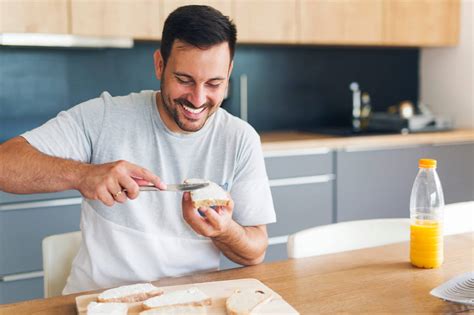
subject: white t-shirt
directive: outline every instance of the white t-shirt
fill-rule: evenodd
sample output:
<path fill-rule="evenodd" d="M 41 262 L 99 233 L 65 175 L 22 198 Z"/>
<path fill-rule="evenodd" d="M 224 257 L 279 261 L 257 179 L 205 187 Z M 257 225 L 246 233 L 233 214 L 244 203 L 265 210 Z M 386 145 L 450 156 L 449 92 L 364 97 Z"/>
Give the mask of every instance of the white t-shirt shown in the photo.
<path fill-rule="evenodd" d="M 229 191 L 235 204 L 233 219 L 243 226 L 249 226 L 273 223 L 276 219 L 259 137 L 253 128 L 245 122 L 220 109 L 212 116 L 201 130 L 190 134 L 179 134 L 171 132 L 163 123 L 157 109 L 155 91 L 143 91 L 125 96 L 113 97 L 105 91 L 100 97 L 80 104 L 66 111 L 39 127 L 22 135 L 32 145 L 45 154 L 95 164 L 100 164 L 120 160 L 125 160 L 151 170 L 166 183 L 179 183 L 188 178 L 203 178 L 213 181 Z M 74 262 L 64 293 L 69 293 L 113 286 L 140 281 L 152 281 L 167 276 L 177 276 L 199 271 L 216 270 L 219 264 L 219 252 L 210 239 L 197 235 L 182 218 L 181 193 L 165 192 L 142 192 L 137 199 L 107 207 L 99 201 L 84 199 L 82 203 L 81 226 L 83 241 Z"/>

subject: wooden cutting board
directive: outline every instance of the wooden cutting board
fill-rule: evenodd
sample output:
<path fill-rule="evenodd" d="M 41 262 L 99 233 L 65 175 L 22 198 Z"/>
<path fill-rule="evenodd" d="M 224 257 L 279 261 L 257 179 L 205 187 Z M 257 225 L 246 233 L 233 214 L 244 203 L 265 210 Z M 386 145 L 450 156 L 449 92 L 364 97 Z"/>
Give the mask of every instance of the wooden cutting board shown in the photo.
<path fill-rule="evenodd" d="M 220 281 L 162 287 L 164 293 L 186 289 L 193 286 L 197 287 L 212 298 L 212 305 L 207 307 L 207 314 L 226 314 L 225 304 L 226 300 L 236 289 L 253 288 L 267 290 L 272 293 L 272 298 L 269 302 L 258 307 L 253 314 L 300 314 L 278 294 L 256 279 L 235 279 L 237 280 Z M 78 315 L 87 315 L 87 305 L 91 302 L 96 300 L 98 294 L 91 294 L 76 297 L 76 303 Z M 140 302 L 136 303 L 129 303 L 128 315 L 137 315 L 143 310 Z"/>

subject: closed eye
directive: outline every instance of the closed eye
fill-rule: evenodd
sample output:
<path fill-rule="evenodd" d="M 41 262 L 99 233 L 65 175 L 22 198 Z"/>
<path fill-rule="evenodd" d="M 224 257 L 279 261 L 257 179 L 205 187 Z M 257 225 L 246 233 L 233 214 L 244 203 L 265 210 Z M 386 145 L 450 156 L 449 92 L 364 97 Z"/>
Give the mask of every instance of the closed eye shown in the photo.
<path fill-rule="evenodd" d="M 217 88 L 218 87 L 222 84 L 223 80 L 217 79 L 219 80 L 211 80 L 206 83 L 209 86 L 213 88 Z"/>
<path fill-rule="evenodd" d="M 221 82 L 217 82 L 219 83 L 207 83 L 207 85 L 213 88 L 216 88 L 220 86 L 221 84 Z"/>
<path fill-rule="evenodd" d="M 193 81 L 191 80 L 184 79 L 177 76 L 176 77 L 177 81 L 182 84 L 188 85 L 193 83 Z"/>

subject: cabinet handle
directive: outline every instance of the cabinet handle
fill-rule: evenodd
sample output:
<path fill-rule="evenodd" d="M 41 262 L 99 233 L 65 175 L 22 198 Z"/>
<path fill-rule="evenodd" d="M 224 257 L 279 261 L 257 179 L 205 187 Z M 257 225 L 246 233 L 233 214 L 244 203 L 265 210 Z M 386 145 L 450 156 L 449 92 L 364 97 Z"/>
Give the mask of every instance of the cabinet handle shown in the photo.
<path fill-rule="evenodd" d="M 269 180 L 270 187 L 287 186 L 306 184 L 321 183 L 329 182 L 335 179 L 335 175 L 333 174 L 327 174 L 325 175 L 312 176 L 302 177 L 287 178 L 279 179 L 275 179 Z"/>
<path fill-rule="evenodd" d="M 242 74 L 240 77 L 240 118 L 245 121 L 247 122 L 248 120 L 248 78 L 246 74 Z"/>
<path fill-rule="evenodd" d="M 393 145 L 381 146 L 377 145 L 379 146 L 374 145 L 374 146 L 349 147 L 341 149 L 340 151 L 347 152 L 356 152 L 371 151 L 392 150 L 402 149 L 419 148 L 423 147 L 423 146 L 419 144 L 414 144 L 416 145 L 397 145 L 391 146 Z M 427 145 L 426 143 L 425 146 Z"/>
<path fill-rule="evenodd" d="M 289 236 L 287 235 L 284 236 L 272 237 L 268 239 L 268 245 L 284 244 L 287 243 L 288 239 Z"/>
<path fill-rule="evenodd" d="M 72 198 L 60 199 L 50 200 L 38 201 L 28 202 L 16 203 L 6 204 L 0 205 L 0 211 L 6 211 L 19 210 L 35 208 L 40 208 L 60 206 L 77 205 L 81 205 L 83 198 Z"/>
<path fill-rule="evenodd" d="M 22 280 L 31 279 L 42 277 L 44 276 L 44 272 L 41 270 L 42 271 L 37 271 L 21 273 L 12 274 L 8 275 L 0 276 L 0 282 L 10 282 Z"/>
<path fill-rule="evenodd" d="M 321 148 L 303 149 L 276 150 L 268 151 L 264 151 L 264 157 L 267 158 L 280 157 L 284 157 L 305 155 L 323 155 L 328 153 L 332 151 L 329 148 L 325 147 Z"/>
<path fill-rule="evenodd" d="M 465 145 L 474 144 L 474 142 L 470 141 L 458 141 L 460 142 L 455 142 L 437 143 L 433 143 L 432 146 L 435 147 L 443 147 L 448 146 L 461 145 Z"/>

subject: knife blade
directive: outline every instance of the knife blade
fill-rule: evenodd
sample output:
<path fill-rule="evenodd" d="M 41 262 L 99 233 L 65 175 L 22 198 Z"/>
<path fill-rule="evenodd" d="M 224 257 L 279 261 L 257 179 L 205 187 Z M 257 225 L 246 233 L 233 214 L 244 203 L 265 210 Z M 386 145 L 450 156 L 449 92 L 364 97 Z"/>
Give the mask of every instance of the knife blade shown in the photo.
<path fill-rule="evenodd" d="M 203 188 L 208 186 L 210 184 L 208 183 L 192 183 L 188 184 L 185 183 L 181 184 L 169 184 L 167 185 L 167 189 L 163 191 L 172 191 L 176 192 L 185 191 L 191 191 Z M 143 185 L 139 187 L 140 192 L 141 191 L 160 191 L 158 188 L 151 184 L 149 185 Z"/>

